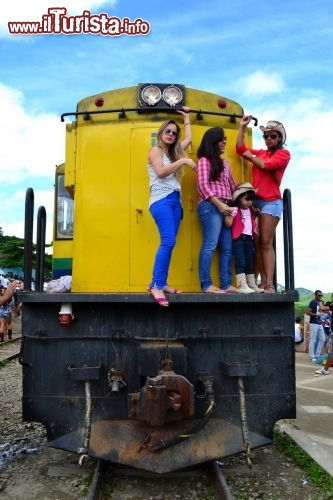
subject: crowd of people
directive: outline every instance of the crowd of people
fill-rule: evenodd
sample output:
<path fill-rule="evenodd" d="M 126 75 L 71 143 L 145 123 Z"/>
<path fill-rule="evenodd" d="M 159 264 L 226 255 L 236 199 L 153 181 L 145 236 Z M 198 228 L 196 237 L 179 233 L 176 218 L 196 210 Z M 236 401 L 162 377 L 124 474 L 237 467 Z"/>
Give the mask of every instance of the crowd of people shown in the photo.
<path fill-rule="evenodd" d="M 254 149 L 245 145 L 244 140 L 246 128 L 252 119 L 251 115 L 244 116 L 240 121 L 237 139 L 235 146 L 237 154 L 252 163 L 252 183 L 236 184 L 232 171 L 232 165 L 223 157 L 227 141 L 223 128 L 215 126 L 205 131 L 197 152 L 198 164 L 186 156 L 186 149 L 192 141 L 190 110 L 187 106 L 177 112 L 184 116 L 184 140 L 180 139 L 181 129 L 175 120 L 168 120 L 161 125 L 157 134 L 157 144 L 152 147 L 148 155 L 148 168 L 150 183 L 149 209 L 159 231 L 160 241 L 155 257 L 151 281 L 147 289 L 159 305 L 167 308 L 169 304 L 166 294 L 182 293 L 167 283 L 171 259 L 182 217 L 181 190 L 182 169 L 187 166 L 196 172 L 196 183 L 198 194 L 197 214 L 202 228 L 202 242 L 198 258 L 198 269 L 201 288 L 203 293 L 276 293 L 273 278 L 275 266 L 275 257 L 273 241 L 277 225 L 282 215 L 283 205 L 280 187 L 283 176 L 290 159 L 290 153 L 285 147 L 286 133 L 282 122 L 270 120 L 266 126 L 261 126 L 265 143 L 265 149 Z M 219 283 L 214 285 L 211 274 L 212 258 L 219 249 Z M 232 285 L 232 259 L 235 260 L 237 288 Z M 260 276 L 260 282 L 257 286 L 257 280 Z"/>
<path fill-rule="evenodd" d="M 297 317 L 295 321 L 295 351 L 308 352 L 309 360 L 314 363 L 321 363 L 324 357 L 325 363 L 321 368 L 315 371 L 316 374 L 328 375 L 330 372 L 329 368 L 333 365 L 333 332 L 332 325 L 333 303 L 333 293 L 330 301 L 323 302 L 323 292 L 319 289 L 314 292 L 314 298 L 310 301 L 305 313 L 307 320 L 305 326 L 302 317 Z"/>

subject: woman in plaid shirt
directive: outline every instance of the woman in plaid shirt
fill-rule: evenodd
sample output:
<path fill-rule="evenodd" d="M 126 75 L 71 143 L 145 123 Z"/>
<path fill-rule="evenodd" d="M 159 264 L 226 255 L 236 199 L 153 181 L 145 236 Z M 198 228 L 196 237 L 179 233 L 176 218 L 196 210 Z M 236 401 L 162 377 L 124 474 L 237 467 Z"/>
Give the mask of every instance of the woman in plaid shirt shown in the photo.
<path fill-rule="evenodd" d="M 227 139 L 221 127 L 214 127 L 207 130 L 203 137 L 197 153 L 199 160 L 197 166 L 197 188 L 199 195 L 197 211 L 202 227 L 202 244 L 199 256 L 199 275 L 201 288 L 204 293 L 237 293 L 237 289 L 231 285 L 232 275 L 231 269 L 232 259 L 232 242 L 231 229 L 224 216 L 232 213 L 232 209 L 229 205 L 236 187 L 236 183 L 231 172 L 230 164 L 221 157 L 225 150 Z M 211 263 L 217 247 L 220 251 L 219 262 L 219 287 L 214 286 L 211 277 Z"/>

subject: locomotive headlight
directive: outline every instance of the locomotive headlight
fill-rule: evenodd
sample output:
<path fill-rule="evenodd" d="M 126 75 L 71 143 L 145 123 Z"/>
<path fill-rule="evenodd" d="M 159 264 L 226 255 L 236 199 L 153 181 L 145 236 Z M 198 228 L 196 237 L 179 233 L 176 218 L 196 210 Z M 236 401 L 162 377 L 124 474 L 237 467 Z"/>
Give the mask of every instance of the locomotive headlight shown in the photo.
<path fill-rule="evenodd" d="M 142 98 L 144 102 L 150 106 L 153 106 L 160 101 L 162 96 L 161 91 L 157 86 L 153 85 L 149 85 L 142 90 L 141 95 Z"/>
<path fill-rule="evenodd" d="M 181 90 L 177 87 L 173 86 L 169 86 L 163 90 L 163 99 L 170 107 L 174 107 L 181 102 L 183 98 L 183 94 Z"/>

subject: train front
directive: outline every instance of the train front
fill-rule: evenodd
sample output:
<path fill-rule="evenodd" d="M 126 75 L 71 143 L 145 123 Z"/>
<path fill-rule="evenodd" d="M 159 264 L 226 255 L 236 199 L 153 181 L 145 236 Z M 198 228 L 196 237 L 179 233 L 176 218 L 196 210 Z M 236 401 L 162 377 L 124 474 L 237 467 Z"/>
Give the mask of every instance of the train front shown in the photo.
<path fill-rule="evenodd" d="M 170 270 L 170 282 L 185 293 L 170 297 L 170 308 L 160 308 L 146 292 L 159 237 L 148 209 L 147 152 L 154 142 L 159 125 L 171 116 L 181 123 L 182 117 L 175 113 L 176 106 L 188 105 L 192 111 L 193 143 L 188 155 L 196 161 L 196 151 L 204 131 L 211 126 L 221 125 L 228 136 L 227 157 L 232 165 L 235 178 L 240 182 L 249 179 L 249 166 L 236 156 L 234 149 L 237 131 L 237 118 L 243 114 L 238 104 L 223 97 L 178 85 L 143 85 L 106 92 L 83 100 L 79 103 L 72 122 L 66 124 L 66 164 L 56 169 L 54 243 L 54 280 L 71 277 L 71 290 L 52 293 L 24 291 L 22 295 L 24 313 L 22 318 L 23 420 L 40 422 L 45 426 L 49 445 L 77 453 L 81 460 L 86 456 L 98 457 L 114 463 L 160 473 L 181 469 L 243 451 L 250 457 L 251 449 L 271 442 L 274 424 L 278 419 L 295 417 L 295 359 L 293 334 L 295 290 L 286 289 L 285 293 L 244 295 L 230 294 L 210 296 L 200 293 L 197 264 L 201 235 L 196 213 L 197 199 L 194 172 L 184 173 L 182 194 L 184 214 Z M 214 260 L 214 275 L 219 271 Z"/>

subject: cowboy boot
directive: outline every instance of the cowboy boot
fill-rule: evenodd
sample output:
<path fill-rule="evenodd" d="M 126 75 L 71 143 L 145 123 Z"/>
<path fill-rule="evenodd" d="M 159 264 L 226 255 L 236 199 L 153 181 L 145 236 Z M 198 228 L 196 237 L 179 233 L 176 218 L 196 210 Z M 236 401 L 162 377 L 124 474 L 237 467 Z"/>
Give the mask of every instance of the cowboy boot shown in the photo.
<path fill-rule="evenodd" d="M 262 293 L 264 292 L 264 288 L 259 288 L 256 283 L 255 279 L 254 274 L 250 274 L 246 275 L 246 280 L 249 287 L 257 293 Z"/>
<path fill-rule="evenodd" d="M 245 294 L 251 293 L 255 293 L 255 291 L 250 288 L 247 284 L 245 273 L 241 273 L 236 275 L 236 280 L 238 289 L 238 293 L 247 293 Z"/>

